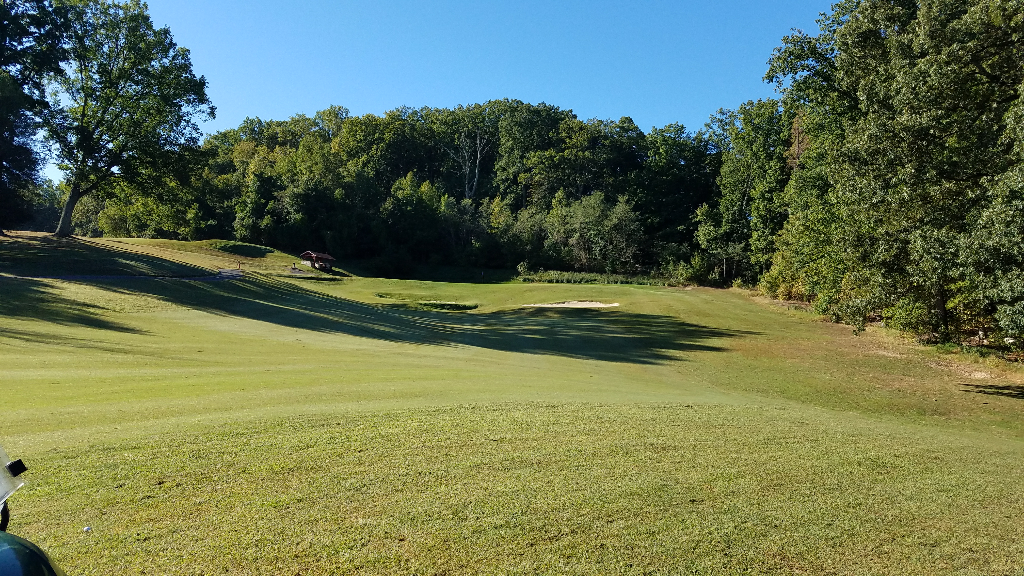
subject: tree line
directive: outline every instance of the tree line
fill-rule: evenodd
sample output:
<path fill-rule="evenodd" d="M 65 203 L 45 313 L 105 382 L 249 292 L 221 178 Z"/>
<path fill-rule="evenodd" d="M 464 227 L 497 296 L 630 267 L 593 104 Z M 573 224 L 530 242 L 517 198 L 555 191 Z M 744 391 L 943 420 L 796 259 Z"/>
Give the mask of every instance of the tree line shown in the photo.
<path fill-rule="evenodd" d="M 645 134 L 628 117 L 617 121 L 581 121 L 571 112 L 552 106 L 505 100 L 449 109 L 397 109 L 384 114 L 353 117 L 340 106 L 283 121 L 247 120 L 241 127 L 212 135 L 202 148 L 209 159 L 189 185 L 176 188 L 180 199 L 158 215 L 143 203 L 136 188 L 123 188 L 109 198 L 97 221 L 106 234 L 161 234 L 191 238 L 225 237 L 299 251 L 312 247 L 346 258 L 371 258 L 389 273 L 407 273 L 415 263 L 560 269 L 601 272 L 635 273 L 669 260 L 684 261 L 694 252 L 694 228 L 690 216 L 701 204 L 712 201 L 718 156 L 713 142 L 674 125 Z"/>
<path fill-rule="evenodd" d="M 241 126 L 202 138 L 197 121 L 213 115 L 204 79 L 193 74 L 186 50 L 175 45 L 167 29 L 155 29 L 139 2 L 7 0 L 2 60 L 4 110 L 3 227 L 32 216 L 67 233 L 200 239 L 228 237 L 294 251 L 317 249 L 339 257 L 369 259 L 383 273 L 400 275 L 426 264 L 654 275 L 680 282 L 757 287 L 771 297 L 808 301 L 821 313 L 858 326 L 877 321 L 936 340 L 1016 346 L 1024 331 L 1024 0 L 842 0 L 821 16 L 816 33 L 793 32 L 770 57 L 765 81 L 777 84 L 780 96 L 720 111 L 695 131 L 676 124 L 643 132 L 631 119 L 585 120 L 557 106 L 502 100 L 449 108 L 401 108 L 379 115 L 352 116 L 343 106 L 281 120 L 247 119 Z M 66 178 L 49 186 L 38 178 L 38 148 L 53 150 Z"/>

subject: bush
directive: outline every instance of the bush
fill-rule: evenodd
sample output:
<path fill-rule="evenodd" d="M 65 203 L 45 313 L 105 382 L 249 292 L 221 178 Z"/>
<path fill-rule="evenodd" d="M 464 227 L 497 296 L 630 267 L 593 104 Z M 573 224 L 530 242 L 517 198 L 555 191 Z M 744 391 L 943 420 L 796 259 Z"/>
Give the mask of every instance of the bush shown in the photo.
<path fill-rule="evenodd" d="M 633 276 L 617 274 L 606 274 L 585 272 L 547 271 L 542 271 L 524 274 L 520 274 L 519 280 L 523 282 L 567 284 L 622 284 L 668 286 L 677 286 L 685 284 L 669 277 L 649 276 Z"/>
<path fill-rule="evenodd" d="M 925 305 L 918 301 L 909 299 L 902 299 L 895 305 L 883 310 L 882 316 L 887 326 L 899 330 L 917 334 L 926 333 L 932 331 L 932 313 Z"/>

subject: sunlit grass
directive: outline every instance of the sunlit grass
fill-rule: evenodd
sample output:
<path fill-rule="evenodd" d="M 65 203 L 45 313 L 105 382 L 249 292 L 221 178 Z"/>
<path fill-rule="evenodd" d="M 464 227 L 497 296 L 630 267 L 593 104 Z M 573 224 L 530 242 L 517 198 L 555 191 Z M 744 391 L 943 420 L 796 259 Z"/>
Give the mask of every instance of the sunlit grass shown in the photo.
<path fill-rule="evenodd" d="M 1015 574 L 1024 558 L 1024 500 L 1019 489 L 1024 453 L 1019 374 L 1009 369 L 984 365 L 962 366 L 879 332 L 860 336 L 802 313 L 754 301 L 744 292 L 599 285 L 461 284 L 357 278 L 322 283 L 252 273 L 240 282 L 121 279 L 83 282 L 0 277 L 0 359 L 5 403 L 0 442 L 30 467 L 28 488 L 14 496 L 12 531 L 45 546 L 70 574 L 676 573 Z M 521 305 L 566 300 L 618 302 L 619 308 L 597 310 L 521 309 Z M 217 270 L 221 257 L 203 245 L 172 259 L 190 266 Z M 0 272 L 18 273 L 20 246 L 0 242 Z M 475 305 L 473 310 L 430 310 L 408 304 L 433 301 Z M 266 271 L 255 256 L 249 269 Z"/>

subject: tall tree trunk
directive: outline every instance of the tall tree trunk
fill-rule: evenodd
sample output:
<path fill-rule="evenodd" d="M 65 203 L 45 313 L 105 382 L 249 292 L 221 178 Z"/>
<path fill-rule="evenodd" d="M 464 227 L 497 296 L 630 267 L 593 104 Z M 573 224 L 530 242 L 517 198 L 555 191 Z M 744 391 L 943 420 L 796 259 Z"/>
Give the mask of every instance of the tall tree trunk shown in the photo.
<path fill-rule="evenodd" d="M 472 189 L 470 196 L 471 199 L 475 197 L 478 185 L 481 159 L 483 152 L 481 148 L 481 139 L 479 131 L 477 131 L 476 138 L 476 153 L 475 170 L 473 178 Z"/>
<path fill-rule="evenodd" d="M 949 341 L 951 338 L 949 327 L 949 317 L 947 308 L 948 298 L 944 287 L 939 287 L 936 291 L 934 297 L 934 307 L 938 317 L 938 326 L 940 338 L 944 342 Z"/>
<path fill-rule="evenodd" d="M 65 203 L 59 224 L 55 233 L 56 237 L 67 237 L 71 236 L 72 228 L 72 219 L 74 210 L 78 202 L 82 198 L 81 187 L 78 183 L 72 185 L 70 193 Z"/>

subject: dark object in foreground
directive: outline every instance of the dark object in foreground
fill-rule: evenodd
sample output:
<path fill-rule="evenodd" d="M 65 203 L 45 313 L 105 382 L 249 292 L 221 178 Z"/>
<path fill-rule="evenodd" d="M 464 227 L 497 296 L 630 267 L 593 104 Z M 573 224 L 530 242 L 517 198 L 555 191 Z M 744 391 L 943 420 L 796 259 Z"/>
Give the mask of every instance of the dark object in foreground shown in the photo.
<path fill-rule="evenodd" d="M 0 576 L 65 576 L 63 571 L 54 565 L 44 551 L 31 542 L 6 532 L 10 521 L 10 515 L 7 499 L 24 484 L 16 478 L 28 470 L 21 460 L 11 461 L 0 446 L 0 463 L 5 464 L 0 470 Z"/>
<path fill-rule="evenodd" d="M 5 532 L 0 532 L 0 574 L 7 575 L 38 576 L 64 576 L 64 572 L 53 564 L 45 552 L 37 546 L 26 540 Z"/>
<path fill-rule="evenodd" d="M 7 463 L 6 467 L 8 471 L 12 477 L 17 477 L 27 471 L 27 468 L 21 459 Z"/>

